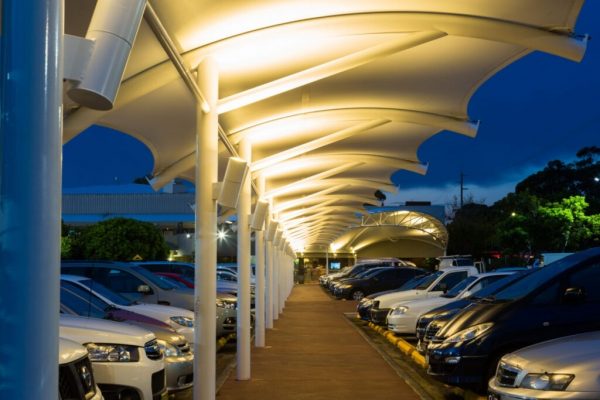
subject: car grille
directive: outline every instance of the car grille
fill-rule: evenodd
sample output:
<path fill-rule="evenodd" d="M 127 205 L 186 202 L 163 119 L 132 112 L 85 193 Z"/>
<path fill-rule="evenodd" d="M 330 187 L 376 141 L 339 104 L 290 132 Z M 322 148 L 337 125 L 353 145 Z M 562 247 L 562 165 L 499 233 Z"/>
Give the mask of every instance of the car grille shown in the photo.
<path fill-rule="evenodd" d="M 92 367 L 88 357 L 86 357 L 68 364 L 59 366 L 59 388 L 60 398 L 63 400 L 81 400 L 91 398 L 95 393 L 95 384 L 92 373 Z"/>
<path fill-rule="evenodd" d="M 157 372 L 153 374 L 152 373 L 151 382 L 151 386 L 153 395 L 159 394 L 160 393 L 164 390 L 165 386 L 165 371 L 164 369 L 162 370 Z"/>
<path fill-rule="evenodd" d="M 162 359 L 163 355 L 158 344 L 156 340 L 155 339 L 153 340 L 148 342 L 144 345 L 144 349 L 147 357 L 151 360 L 158 360 Z"/>
<path fill-rule="evenodd" d="M 430 341 L 434 338 L 439 331 L 441 327 L 437 324 L 433 323 L 430 323 L 426 329 L 424 335 L 424 339 Z"/>
<path fill-rule="evenodd" d="M 517 376 L 520 371 L 518 368 L 509 365 L 501 361 L 497 370 L 496 377 L 496 381 L 499 386 L 508 387 L 514 387 Z"/>

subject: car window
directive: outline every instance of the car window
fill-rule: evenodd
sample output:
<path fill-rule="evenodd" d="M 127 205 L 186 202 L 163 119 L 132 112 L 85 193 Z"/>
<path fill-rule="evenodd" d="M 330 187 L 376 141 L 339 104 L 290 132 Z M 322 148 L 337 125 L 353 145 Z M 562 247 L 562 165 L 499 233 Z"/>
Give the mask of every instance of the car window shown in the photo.
<path fill-rule="evenodd" d="M 217 271 L 217 279 L 225 281 L 236 282 L 237 282 L 237 277 L 234 275 L 230 273 L 221 271 Z"/>
<path fill-rule="evenodd" d="M 540 292 L 532 299 L 532 304 L 537 305 L 545 305 L 558 304 L 559 301 L 560 287 L 561 286 L 559 282 L 556 282 Z"/>
<path fill-rule="evenodd" d="M 187 284 L 186 286 L 185 283 L 178 281 L 170 276 L 158 275 L 159 279 L 162 280 L 171 285 L 178 288 L 187 288 Z"/>
<path fill-rule="evenodd" d="M 428 288 L 436 279 L 440 277 L 443 273 L 442 271 L 438 271 L 434 273 L 425 277 L 415 288 L 417 290 L 424 290 Z"/>
<path fill-rule="evenodd" d="M 131 269 L 146 279 L 153 284 L 164 290 L 170 290 L 176 287 L 165 280 L 162 280 L 159 276 L 152 273 L 142 267 L 138 266 L 132 266 Z M 130 275 L 132 274 L 127 273 Z"/>
<path fill-rule="evenodd" d="M 588 303 L 600 303 L 600 263 L 595 263 L 571 274 L 569 278 L 567 287 L 583 288 L 585 295 L 585 301 Z"/>
<path fill-rule="evenodd" d="M 114 304 L 124 306 L 128 306 L 133 304 L 131 301 L 112 290 L 108 288 L 100 283 L 90 279 L 84 279 L 79 281 L 79 284 L 81 284 L 92 290 L 108 300 L 110 302 Z"/>
<path fill-rule="evenodd" d="M 110 269 L 107 278 L 106 276 L 107 281 L 105 283 L 109 288 L 119 293 L 137 293 L 139 285 L 145 285 L 146 283 L 140 279 L 128 272 L 117 269 Z"/>
<path fill-rule="evenodd" d="M 431 291 L 442 291 L 442 284 L 445 284 L 447 289 L 451 289 L 457 284 L 466 278 L 468 275 L 467 271 L 456 271 L 454 272 L 448 272 L 435 286 Z"/>
<path fill-rule="evenodd" d="M 500 280 L 506 276 L 507 275 L 493 275 L 495 276 L 491 276 L 485 277 L 476 282 L 475 284 L 468 289 L 471 293 L 476 292 Z"/>
<path fill-rule="evenodd" d="M 462 292 L 466 287 L 479 278 L 475 277 L 477 276 L 469 276 L 451 288 L 444 296 L 445 297 L 452 298 L 458 296 L 458 294 Z"/>
<path fill-rule="evenodd" d="M 110 306 L 89 292 L 73 286 L 68 282 L 61 282 L 60 297 L 60 302 L 71 311 L 80 316 L 87 316 L 95 318 L 106 318 L 106 309 Z"/>

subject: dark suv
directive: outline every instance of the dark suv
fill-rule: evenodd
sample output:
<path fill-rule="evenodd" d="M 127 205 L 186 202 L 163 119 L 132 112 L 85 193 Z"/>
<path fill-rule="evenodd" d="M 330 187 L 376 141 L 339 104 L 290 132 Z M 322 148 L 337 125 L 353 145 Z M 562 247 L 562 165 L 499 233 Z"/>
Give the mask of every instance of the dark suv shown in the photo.
<path fill-rule="evenodd" d="M 529 345 L 559 337 L 600 329 L 600 248 L 594 248 L 567 257 L 532 272 L 523 278 L 492 296 L 483 299 L 459 313 L 434 337 L 427 350 L 429 365 L 428 373 L 443 382 L 484 391 L 489 377 L 493 375 L 498 360 L 505 354 Z"/>

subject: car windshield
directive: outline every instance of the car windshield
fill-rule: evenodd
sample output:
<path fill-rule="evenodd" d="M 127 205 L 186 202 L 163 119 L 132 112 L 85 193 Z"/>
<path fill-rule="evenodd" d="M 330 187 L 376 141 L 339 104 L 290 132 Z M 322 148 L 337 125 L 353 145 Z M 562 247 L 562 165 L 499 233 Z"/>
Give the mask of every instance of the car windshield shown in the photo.
<path fill-rule="evenodd" d="M 78 281 L 78 282 L 99 295 L 105 298 L 110 302 L 117 305 L 128 306 L 136 304 L 123 296 L 109 289 L 100 283 L 92 280 L 93 279 L 84 279 Z"/>
<path fill-rule="evenodd" d="M 443 274 L 443 271 L 437 271 L 427 276 L 413 289 L 418 290 L 424 290 L 428 288 L 435 280 Z"/>
<path fill-rule="evenodd" d="M 428 274 L 424 275 L 416 276 L 405 283 L 398 289 L 396 290 L 401 291 L 406 290 L 415 289 L 419 284 L 430 276 L 431 275 Z"/>
<path fill-rule="evenodd" d="M 451 298 L 453 298 L 457 296 L 473 282 L 479 278 L 475 276 L 469 276 L 450 289 L 447 293 L 443 294 L 442 297 Z"/>
<path fill-rule="evenodd" d="M 160 278 L 159 279 L 166 281 L 167 283 L 172 285 L 178 288 L 187 288 L 187 286 L 182 282 L 178 281 L 175 279 L 171 277 L 163 275 L 156 275 Z"/>
<path fill-rule="evenodd" d="M 160 288 L 164 290 L 171 290 L 177 287 L 165 280 L 164 280 L 159 276 L 155 275 L 146 269 L 142 267 L 138 266 L 131 266 L 130 268 L 146 278 L 149 281 Z"/>
<path fill-rule="evenodd" d="M 364 271 L 359 274 L 356 275 L 355 278 L 367 278 L 377 274 L 380 271 L 386 268 L 372 268 Z"/>
<path fill-rule="evenodd" d="M 530 271 L 526 270 L 525 272 L 512 274 L 502 278 L 497 281 L 490 284 L 472 294 L 469 298 L 474 300 L 484 298 L 493 295 L 503 289 L 526 276 Z"/>
<path fill-rule="evenodd" d="M 582 257 L 573 256 L 569 256 L 541 268 L 534 269 L 522 279 L 500 291 L 496 294 L 492 300 L 501 302 L 508 301 L 513 301 L 521 298 L 527 295 L 569 268 L 578 263 L 582 260 Z"/>

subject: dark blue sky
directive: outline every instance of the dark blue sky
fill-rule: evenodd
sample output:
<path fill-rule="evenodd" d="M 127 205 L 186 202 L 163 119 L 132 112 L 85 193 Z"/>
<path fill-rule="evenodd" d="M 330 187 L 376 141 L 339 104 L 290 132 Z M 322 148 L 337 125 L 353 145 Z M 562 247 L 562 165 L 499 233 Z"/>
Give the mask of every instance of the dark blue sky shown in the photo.
<path fill-rule="evenodd" d="M 474 139 L 448 132 L 442 132 L 424 143 L 417 154 L 423 162 L 429 162 L 429 171 L 425 177 L 401 170 L 392 177 L 400 188 L 399 194 L 388 196 L 388 201 L 427 200 L 437 204 L 450 202 L 459 192 L 459 175 L 461 171 L 465 174 L 465 185 L 475 200 L 493 202 L 514 189 L 514 184 L 528 175 L 544 167 L 548 161 L 556 159 L 570 161 L 581 147 L 600 144 L 600 43 L 600 1 L 587 0 L 583 8 L 576 27 L 577 34 L 589 34 L 597 40 L 590 40 L 583 62 L 577 63 L 538 52 L 533 53 L 502 70 L 481 86 L 470 101 L 469 112 L 471 118 L 481 120 L 478 136 Z M 92 127 L 64 146 L 64 163 L 63 186 L 67 188 L 128 183 L 152 170 L 152 157 L 144 145 L 132 138 L 106 128 Z"/>

